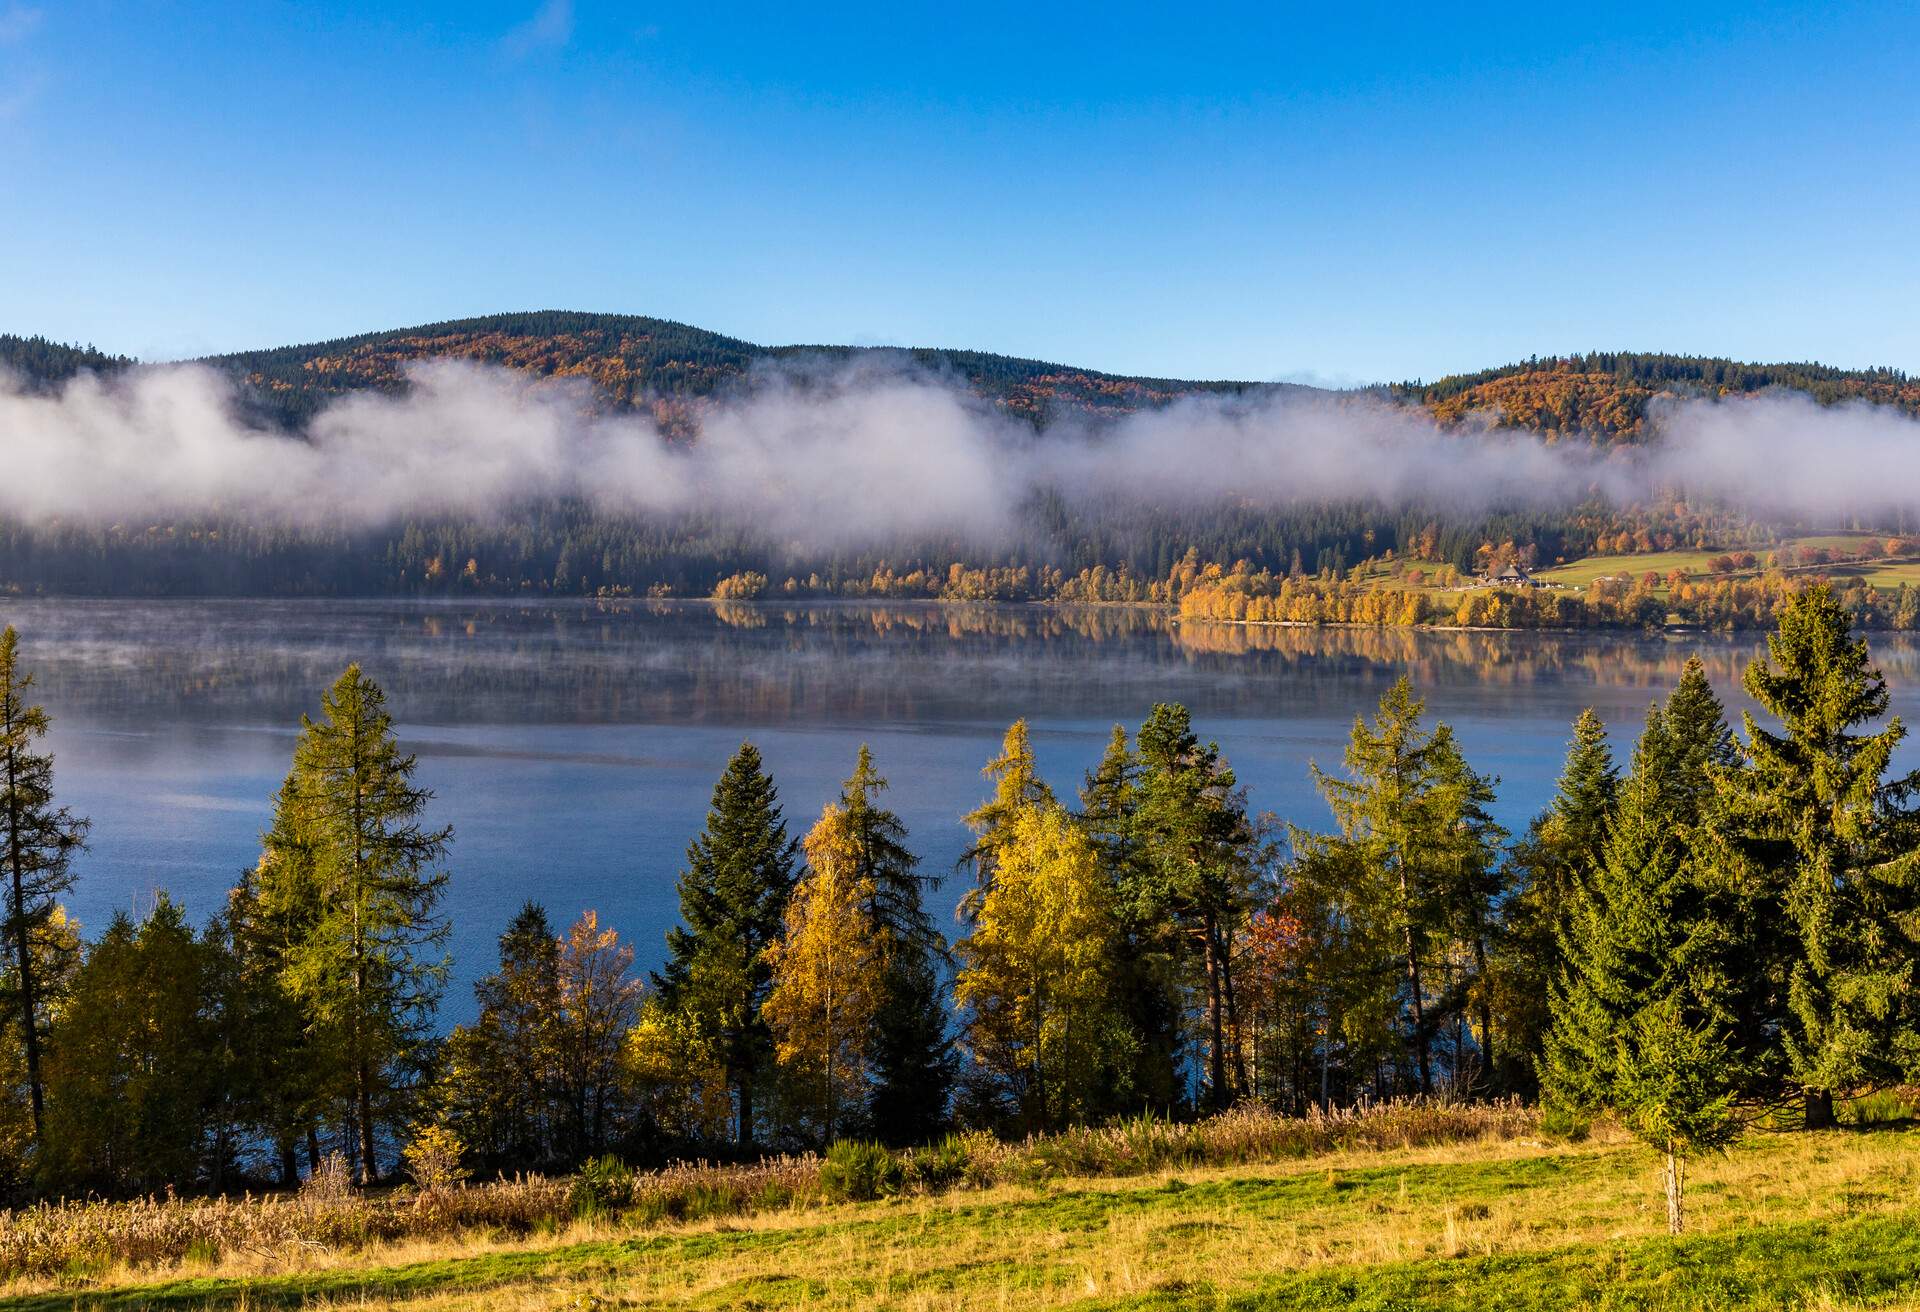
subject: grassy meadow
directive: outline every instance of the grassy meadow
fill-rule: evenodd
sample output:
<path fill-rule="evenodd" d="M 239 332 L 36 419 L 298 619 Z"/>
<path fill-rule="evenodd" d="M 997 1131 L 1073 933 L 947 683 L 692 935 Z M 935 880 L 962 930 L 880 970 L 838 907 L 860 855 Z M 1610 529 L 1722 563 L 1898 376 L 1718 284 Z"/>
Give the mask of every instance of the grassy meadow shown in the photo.
<path fill-rule="evenodd" d="M 0 1306 L 30 1312 L 98 1308 L 402 1308 L 1119 1309 L 1227 1308 L 1490 1309 L 1608 1308 L 1831 1309 L 1920 1306 L 1920 1130 L 1901 1126 L 1753 1135 L 1725 1155 L 1697 1160 L 1690 1174 L 1688 1235 L 1669 1239 L 1654 1155 L 1612 1132 L 1568 1143 L 1506 1128 L 1468 1142 L 1342 1149 L 1279 1161 L 1166 1167 L 1132 1175 L 1055 1176 L 833 1205 L 814 1199 L 685 1222 L 606 1214 L 516 1234 L 484 1228 L 338 1251 L 314 1244 L 188 1255 L 166 1267 L 77 1270 L 11 1281 Z"/>

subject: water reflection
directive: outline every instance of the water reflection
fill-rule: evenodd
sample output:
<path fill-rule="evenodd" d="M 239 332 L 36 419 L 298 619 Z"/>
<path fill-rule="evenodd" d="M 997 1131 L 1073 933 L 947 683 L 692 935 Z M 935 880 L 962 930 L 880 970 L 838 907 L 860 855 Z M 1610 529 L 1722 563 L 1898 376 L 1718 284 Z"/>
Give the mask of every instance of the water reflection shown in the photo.
<path fill-rule="evenodd" d="M 1497 815 L 1517 830 L 1549 797 L 1572 718 L 1593 705 L 1624 740 L 1696 650 L 1735 712 L 1740 670 L 1764 644 L 1757 635 L 1515 634 L 1183 624 L 1156 610 L 835 603 L 187 602 L 29 600 L 0 598 L 0 623 L 13 623 L 52 714 L 61 798 L 96 821 L 74 908 L 90 927 L 166 886 L 200 915 L 216 910 L 239 868 L 251 862 L 302 713 L 350 660 L 380 680 L 440 817 L 456 825 L 451 896 L 458 980 L 486 967 L 494 937 L 523 897 L 539 895 L 560 919 L 595 906 L 653 962 L 674 912 L 673 879 L 725 757 L 748 735 L 762 747 L 794 823 L 804 825 L 833 793 L 860 741 L 870 741 L 930 870 L 947 871 L 967 842 L 958 818 L 983 795 L 979 770 L 1010 719 L 1030 717 L 1042 773 L 1070 796 L 1116 721 L 1137 725 L 1157 699 L 1186 701 L 1204 734 L 1220 739 L 1257 806 L 1315 826 L 1326 821 L 1306 764 L 1337 764 L 1347 726 L 1403 671 L 1456 728 L 1474 764 L 1503 777 Z M 1896 709 L 1913 719 L 1920 649 L 1906 636 L 1876 635 L 1873 651 L 1894 686 Z M 463 982 L 450 998 L 456 1018 L 466 1005 Z"/>
<path fill-rule="evenodd" d="M 1178 620 L 1151 609 L 947 606 L 916 604 L 242 602 L 143 603 L 4 600 L 0 618 L 18 625 L 43 688 L 71 713 L 144 715 L 156 700 L 230 720 L 283 718 L 309 706 L 317 687 L 353 659 L 374 672 L 410 721 L 582 723 L 912 720 L 974 713 L 987 704 L 1025 713 L 1091 714 L 1120 688 L 1157 685 L 1219 715 L 1255 709 L 1276 680 L 1350 703 L 1360 688 L 1406 672 L 1423 686 L 1522 687 L 1543 682 L 1656 692 L 1670 685 L 1688 654 L 1702 654 L 1717 687 L 1730 690 L 1762 643 L 1756 635 L 1544 634 L 1247 626 Z M 1908 635 L 1879 635 L 1874 653 L 1892 680 L 1909 683 L 1920 651 Z"/>

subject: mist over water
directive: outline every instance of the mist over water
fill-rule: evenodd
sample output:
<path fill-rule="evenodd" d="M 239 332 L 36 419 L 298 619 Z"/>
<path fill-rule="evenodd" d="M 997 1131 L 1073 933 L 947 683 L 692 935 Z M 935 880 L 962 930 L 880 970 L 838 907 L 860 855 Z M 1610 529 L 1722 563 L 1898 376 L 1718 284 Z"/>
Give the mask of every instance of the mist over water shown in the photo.
<path fill-rule="evenodd" d="M 697 441 L 672 440 L 644 414 L 604 412 L 584 379 L 538 379 L 505 368 L 445 360 L 412 364 L 405 394 L 353 393 L 324 408 L 301 437 L 249 425 L 225 376 L 194 365 L 144 367 L 110 379 L 83 374 L 51 396 L 0 383 L 0 516 L 27 523 L 151 521 L 159 517 L 217 515 L 312 526 L 378 527 L 408 516 L 504 517 L 525 506 L 562 497 L 617 515 L 697 514 L 800 548 L 879 544 L 906 538 L 1001 543 L 1021 533 L 1020 508 L 1042 490 L 1097 508 L 1134 500 L 1162 506 L 1288 506 L 1336 501 L 1442 504 L 1465 515 L 1490 506 L 1558 505 L 1597 496 L 1630 503 L 1660 489 L 1788 516 L 1880 515 L 1920 504 L 1920 422 L 1890 407 L 1822 406 L 1796 394 L 1664 402 L 1652 412 L 1653 441 L 1606 452 L 1576 440 L 1549 446 L 1527 431 L 1437 428 L 1421 410 L 1368 395 L 1273 389 L 1185 398 L 1163 408 L 1103 420 L 1062 413 L 1041 434 L 946 378 L 883 354 L 843 362 L 769 365 L 701 408 Z"/>
<path fill-rule="evenodd" d="M 141 909 L 164 887 L 204 918 L 253 860 L 303 714 L 348 661 L 357 660 L 386 688 L 404 747 L 420 754 L 419 780 L 437 793 L 431 814 L 455 826 L 449 897 L 455 967 L 445 1018 L 469 1014 L 471 980 L 493 964 L 495 938 L 523 899 L 538 898 L 561 920 L 591 906 L 635 943 L 642 966 L 657 965 L 677 908 L 673 883 L 723 764 L 744 737 L 762 747 L 796 833 L 835 795 L 861 741 L 870 743 L 927 869 L 946 875 L 968 840 L 959 817 L 987 794 L 979 772 L 1013 718 L 1029 717 L 1043 775 L 1071 797 L 1117 721 L 1136 727 L 1157 699 L 1186 702 L 1202 735 L 1219 739 L 1255 807 L 1310 826 L 1328 822 L 1306 772 L 1309 760 L 1337 768 L 1349 727 L 1403 671 L 1459 733 L 1475 767 L 1502 776 L 1497 816 L 1517 831 L 1549 798 L 1574 716 L 1591 704 L 1608 720 L 1623 758 L 1651 700 L 1666 694 L 1688 654 L 1700 651 L 1716 688 L 1737 714 L 1739 670 L 1761 647 L 1759 636 L 1472 633 L 1183 625 L 1146 611 L 896 604 L 712 605 L 701 603 L 140 602 L 0 599 L 0 624 L 14 623 L 50 714 L 60 798 L 96 823 L 72 905 L 91 935 L 118 909 Z M 1920 648 L 1910 638 L 1874 634 L 1874 652 L 1909 723 L 1920 713 Z M 935 896 L 944 927 L 969 877 L 958 873 Z"/>

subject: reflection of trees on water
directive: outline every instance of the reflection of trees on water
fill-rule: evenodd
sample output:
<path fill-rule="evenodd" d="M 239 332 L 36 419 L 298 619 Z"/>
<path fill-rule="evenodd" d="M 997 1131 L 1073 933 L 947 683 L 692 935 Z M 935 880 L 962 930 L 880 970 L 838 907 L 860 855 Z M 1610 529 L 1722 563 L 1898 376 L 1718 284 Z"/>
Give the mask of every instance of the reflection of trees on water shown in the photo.
<path fill-rule="evenodd" d="M 57 713 L 126 720 L 167 704 L 225 722 L 290 723 L 347 662 L 358 660 L 387 687 L 398 713 L 409 722 L 705 722 L 751 724 L 1003 719 L 1040 709 L 1053 718 L 1114 715 L 1117 708 L 1179 698 L 1205 714 L 1351 713 L 1403 670 L 1424 686 L 1553 683 L 1664 690 L 1689 654 L 1700 651 L 1717 686 L 1731 691 L 1761 640 L 1746 636 L 1511 633 L 1253 626 L 1182 622 L 1156 610 L 845 602 L 699 603 L 633 601 L 599 603 L 227 602 L 23 601 L 0 604 L 0 623 L 17 623 L 46 699 Z M 1920 655 L 1911 638 L 1876 635 L 1875 654 L 1895 686 L 1912 683 Z"/>

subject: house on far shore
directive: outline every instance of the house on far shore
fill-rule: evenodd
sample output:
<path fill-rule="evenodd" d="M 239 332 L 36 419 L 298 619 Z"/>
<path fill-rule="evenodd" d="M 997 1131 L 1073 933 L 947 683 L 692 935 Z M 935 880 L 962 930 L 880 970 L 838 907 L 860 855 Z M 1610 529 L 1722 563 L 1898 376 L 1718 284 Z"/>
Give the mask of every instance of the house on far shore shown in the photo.
<path fill-rule="evenodd" d="M 1496 574 L 1484 576 L 1482 580 L 1483 585 L 1494 587 L 1543 588 L 1549 585 L 1532 577 L 1526 570 L 1517 564 L 1511 564 Z"/>

